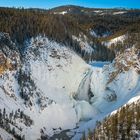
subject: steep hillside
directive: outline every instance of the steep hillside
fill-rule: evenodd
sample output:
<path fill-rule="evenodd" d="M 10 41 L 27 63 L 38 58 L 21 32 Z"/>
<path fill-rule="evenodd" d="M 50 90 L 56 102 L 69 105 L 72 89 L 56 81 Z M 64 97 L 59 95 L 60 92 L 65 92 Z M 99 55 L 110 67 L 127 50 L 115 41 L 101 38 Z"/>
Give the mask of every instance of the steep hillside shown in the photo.
<path fill-rule="evenodd" d="M 18 45 L 18 49 L 22 52 L 25 49 L 23 44 L 27 40 L 35 36 L 42 35 L 46 35 L 50 39 L 62 44 L 70 47 L 78 54 L 87 61 L 94 60 L 99 60 L 106 61 L 104 60 L 112 61 L 115 56 L 114 50 L 106 47 L 101 41 L 106 41 L 110 38 L 118 37 L 127 33 L 139 33 L 140 29 L 140 10 L 112 9 L 100 9 L 88 8 L 73 6 L 64 6 L 48 10 L 38 9 L 26 9 L 4 8 L 0 8 L 0 31 L 9 33 L 13 41 Z M 86 45 L 81 45 L 81 41 L 80 43 L 79 40 L 86 41 Z M 89 53 L 89 49 L 94 50 L 91 55 L 91 53 Z M 76 39 L 73 39 L 73 35 Z"/>
<path fill-rule="evenodd" d="M 30 39 L 31 38 L 40 34 L 42 35 L 46 35 L 49 39 L 54 40 L 57 42 L 70 47 L 72 49 L 78 54 L 82 56 L 87 62 L 91 59 L 101 59 L 112 60 L 114 57 L 114 53 L 107 48 L 103 46 L 100 47 L 100 43 L 95 41 L 93 41 L 93 39 L 87 31 L 88 30 L 79 24 L 83 24 L 83 17 L 78 18 L 73 15 L 66 15 L 66 16 L 54 14 L 47 10 L 42 11 L 40 8 L 40 10 L 32 9 L 25 9 L 5 8 L 0 8 L 0 14 L 1 14 L 0 18 L 1 22 L 0 23 L 0 31 L 9 33 L 11 37 L 12 40 L 17 44 L 18 48 L 21 53 L 25 50 L 24 45 L 25 41 Z M 88 45 L 82 45 L 81 47 L 81 43 L 78 41 L 73 39 L 73 36 L 81 40 L 85 40 L 86 37 L 86 44 Z M 92 56 L 89 52 L 86 46 L 89 46 L 90 49 L 95 50 Z M 90 19 L 91 18 L 88 18 L 88 23 Z M 100 50 L 104 50 L 105 51 L 100 51 Z"/>
<path fill-rule="evenodd" d="M 132 139 L 139 140 L 140 136 L 140 111 L 140 96 L 138 96 L 131 100 L 130 101 L 130 102 L 111 114 L 110 116 L 106 117 L 102 123 L 101 122 L 97 122 L 97 124 L 96 128 L 93 132 L 89 132 L 88 140 L 97 139 L 119 139 L 117 140 L 126 139 Z M 85 135 L 84 137 L 83 135 L 83 139 L 86 139 Z"/>
<path fill-rule="evenodd" d="M 11 71 L 17 68 L 20 62 L 19 53 L 17 48 L 16 48 L 14 43 L 12 43 L 12 41 L 10 39 L 8 34 L 4 33 L 0 33 L 0 74 L 2 74 L 7 70 Z"/>
<path fill-rule="evenodd" d="M 85 62 L 72 51 L 69 49 L 56 43 L 57 42 L 50 41 L 46 38 L 38 37 L 36 39 L 32 39 L 29 43 L 24 55 L 24 60 L 22 57 L 22 65 L 18 67 L 18 70 L 16 69 L 9 71 L 9 69 L 5 69 L 2 75 L 1 80 L 1 100 L 0 104 L 1 112 L 1 128 L 5 130 L 11 134 L 16 138 L 35 139 L 40 138 L 42 134 L 52 135 L 55 131 L 59 131 L 76 127 L 77 119 L 75 110 L 73 107 L 73 101 L 70 97 L 77 91 L 78 85 L 85 72 L 89 69 Z M 74 68 L 77 67 L 77 70 Z"/>
<path fill-rule="evenodd" d="M 1 139 L 8 139 L 9 137 L 13 137 L 13 139 L 25 139 L 25 140 L 62 138 L 73 139 L 77 140 L 81 138 L 84 131 L 88 131 L 89 128 L 94 128 L 96 120 L 102 120 L 106 115 L 124 104 L 133 97 L 139 95 L 140 85 L 139 69 L 140 67 L 138 53 L 134 48 L 127 50 L 122 54 L 118 55 L 112 63 L 103 67 L 94 67 L 88 64 L 84 61 L 72 50 L 67 46 L 58 43 L 52 40 L 50 40 L 45 36 L 38 36 L 26 41 L 25 48 L 23 54 L 21 55 L 9 38 L 7 34 L 1 34 L 1 46 L 8 49 L 8 51 L 2 50 L 5 55 L 5 60 L 6 58 L 11 62 L 10 64 L 15 67 L 11 69 L 5 65 L 1 65 L 5 68 L 1 71 L 0 84 L 0 133 Z M 14 57 L 12 57 L 12 53 L 14 53 Z"/>
<path fill-rule="evenodd" d="M 87 134 L 89 130 L 93 131 L 93 129 L 96 125 L 96 121 L 102 121 L 102 120 L 106 115 L 111 113 L 112 111 L 117 109 L 126 103 L 132 98 L 138 95 L 140 95 L 140 75 L 139 77 L 140 61 L 137 52 L 134 48 L 126 50 L 123 54 L 118 55 L 112 64 L 107 65 L 103 67 L 94 66 L 93 69 L 92 74 L 90 78 L 90 84 L 86 86 L 88 90 L 84 91 L 81 88 L 78 93 L 77 99 L 81 101 L 81 100 L 85 100 L 89 102 L 92 106 L 94 110 L 96 113 L 90 121 L 85 124 L 81 123 L 82 125 L 83 126 L 78 126 L 80 127 L 74 131 L 79 132 L 73 139 L 75 140 L 82 136 L 84 132 L 86 134 Z M 85 85 L 85 78 L 82 82 Z"/>

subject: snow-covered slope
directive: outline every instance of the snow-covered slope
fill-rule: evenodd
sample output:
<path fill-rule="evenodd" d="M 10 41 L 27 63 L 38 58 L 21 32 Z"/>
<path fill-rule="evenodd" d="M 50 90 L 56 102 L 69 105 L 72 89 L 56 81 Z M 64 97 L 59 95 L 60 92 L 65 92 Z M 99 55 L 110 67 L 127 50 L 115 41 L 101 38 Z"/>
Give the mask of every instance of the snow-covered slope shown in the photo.
<path fill-rule="evenodd" d="M 77 115 L 76 101 L 73 99 L 78 89 L 78 87 L 82 79 L 90 68 L 83 60 L 72 51 L 64 46 L 57 44 L 56 42 L 50 41 L 45 37 L 39 37 L 33 38 L 27 44 L 27 49 L 25 52 L 23 61 L 22 66 L 19 71 L 5 71 L 5 75 L 1 75 L 5 78 L 1 78 L 1 98 L 0 106 L 2 110 L 6 107 L 6 113 L 10 114 L 12 110 L 15 112 L 19 109 L 24 112 L 27 116 L 29 116 L 32 122 L 30 126 L 26 126 L 19 118 L 14 122 L 17 126 L 22 128 L 22 131 L 18 130 L 14 130 L 21 136 L 25 135 L 25 139 L 35 139 L 48 135 L 53 135 L 55 131 L 62 131 L 62 130 L 75 128 L 77 123 L 82 118 Z M 12 124 L 11 130 L 13 126 Z M 2 88 L 5 87 L 5 89 Z M 84 118 L 84 116 L 81 117 Z"/>
<path fill-rule="evenodd" d="M 130 99 L 136 96 L 140 95 L 140 77 L 138 73 L 139 73 L 140 67 L 140 61 L 136 52 L 134 48 L 126 50 L 123 54 L 117 56 L 113 63 L 108 65 L 105 65 L 103 68 L 94 66 L 92 72 L 90 85 L 88 85 L 89 91 L 84 97 L 82 96 L 82 100 L 88 100 L 92 106 L 92 107 L 94 111 L 94 115 L 92 119 L 89 122 L 85 123 L 80 123 L 82 124 L 78 126 L 80 127 L 74 131 L 78 133 L 73 138 L 74 140 L 79 139 L 82 135 L 84 131 L 88 132 L 89 128 L 93 129 L 95 127 L 96 123 L 97 120 L 101 121 L 106 115 L 111 113 L 112 111 L 117 109 L 128 102 Z M 83 95 L 82 90 L 78 94 L 82 93 L 82 95 Z M 81 100 L 81 97 L 77 99 Z M 85 82 L 85 80 L 81 82 Z M 83 107 L 83 109 L 87 109 L 85 108 Z"/>
<path fill-rule="evenodd" d="M 106 30 L 107 31 L 102 31 L 102 33 L 98 33 L 100 32 L 96 29 L 94 30 L 95 29 L 91 29 L 89 33 L 90 33 L 90 35 L 96 38 L 107 37 L 112 33 L 110 32 Z"/>
<path fill-rule="evenodd" d="M 90 42 L 87 37 L 83 34 L 80 34 L 79 37 L 77 37 L 74 35 L 72 36 L 73 40 L 78 42 L 81 48 L 81 50 L 83 50 L 88 53 L 91 53 L 95 50 L 92 48 L 93 42 Z"/>
<path fill-rule="evenodd" d="M 5 137 L 5 130 L 11 135 L 16 138 L 20 137 L 28 140 L 41 139 L 39 138 L 49 139 L 62 131 L 63 135 L 61 135 L 63 139 L 64 134 L 77 140 L 82 136 L 83 131 L 88 131 L 88 128 L 94 127 L 97 120 L 102 119 L 109 113 L 116 109 L 127 102 L 131 98 L 138 95 L 140 90 L 139 65 L 139 58 L 134 49 L 126 51 L 123 55 L 119 55 L 112 64 L 106 65 L 103 67 L 94 67 L 85 63 L 79 56 L 67 47 L 50 40 L 46 37 L 39 36 L 32 39 L 26 43 L 26 49 L 22 57 L 21 65 L 19 65 L 14 69 L 11 70 L 7 69 L 1 74 L 0 83 L 0 115 L 2 122 L 1 128 L 3 132 L 0 136 Z M 127 57 L 129 53 L 131 57 Z M 66 133 L 67 129 L 70 133 Z"/>
<path fill-rule="evenodd" d="M 119 11 L 117 12 L 113 12 L 113 15 L 119 15 L 127 13 L 127 11 Z"/>
<path fill-rule="evenodd" d="M 54 12 L 54 14 L 57 14 L 64 15 L 68 13 L 67 11 L 63 11 L 61 12 Z"/>
<path fill-rule="evenodd" d="M 104 45 L 108 47 L 109 47 L 113 44 L 117 44 L 119 42 L 124 43 L 122 42 L 126 39 L 126 35 L 121 35 L 121 36 L 114 38 L 106 42 L 103 42 Z"/>
<path fill-rule="evenodd" d="M 0 128 L 0 140 L 11 140 L 11 139 L 15 140 L 15 138 L 7 132 L 4 130 Z"/>

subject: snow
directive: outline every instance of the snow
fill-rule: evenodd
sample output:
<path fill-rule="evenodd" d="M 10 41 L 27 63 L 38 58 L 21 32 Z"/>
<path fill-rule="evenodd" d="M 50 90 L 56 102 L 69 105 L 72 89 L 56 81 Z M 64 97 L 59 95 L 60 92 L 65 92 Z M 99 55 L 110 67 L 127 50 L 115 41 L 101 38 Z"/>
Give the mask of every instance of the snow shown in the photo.
<path fill-rule="evenodd" d="M 111 112 L 112 109 L 112 112 L 117 105 L 117 107 L 123 105 L 123 103 L 128 101 L 128 100 L 134 96 L 134 95 L 131 93 L 135 91 L 132 90 L 138 88 L 135 92 L 137 93 L 140 87 L 139 86 L 139 81 L 137 73 L 133 70 L 128 71 L 130 72 L 120 74 L 116 79 L 116 80 L 112 82 L 107 86 L 109 88 L 107 89 L 106 90 L 107 77 L 106 79 L 105 74 L 102 70 L 98 70 L 97 74 L 94 74 L 94 76 L 91 83 L 92 84 L 91 88 L 92 88 L 93 93 L 96 93 L 92 99 L 91 100 L 93 106 L 102 112 L 106 111 L 107 112 Z M 111 92 L 115 94 L 116 94 L 117 98 L 112 101 L 108 101 L 107 103 L 106 97 L 107 99 L 107 95 Z M 95 86 L 94 84 L 96 83 L 97 85 Z M 100 87 L 97 86 L 98 84 Z M 131 74 L 131 78 L 130 76 Z"/>
<path fill-rule="evenodd" d="M 77 88 L 82 78 L 84 72 L 87 71 L 87 70 L 89 66 L 79 57 L 72 51 L 63 46 L 59 46 L 59 45 L 54 43 L 48 42 L 46 46 L 47 46 L 46 50 L 45 47 L 41 49 L 40 50 L 41 57 L 43 60 L 44 61 L 37 60 L 35 61 L 30 59 L 31 76 L 32 76 L 36 83 L 43 91 L 44 92 L 48 91 L 50 89 L 47 88 L 52 88 L 50 90 L 61 90 L 68 91 L 69 94 L 71 94 L 77 91 Z M 50 56 L 55 50 L 57 53 L 56 58 Z M 60 59 L 56 59 L 59 55 Z M 48 45 L 50 45 L 50 49 L 49 47 Z M 49 50 L 47 49 L 48 47 L 49 49 Z M 50 97 L 52 95 L 51 93 Z M 72 78 L 75 77 L 74 79 Z"/>
<path fill-rule="evenodd" d="M 93 105 L 91 105 L 86 101 L 82 100 L 84 101 L 81 101 L 77 102 L 75 109 L 76 109 L 77 116 L 79 121 L 82 120 L 80 121 L 84 120 L 82 121 L 87 121 L 93 118 L 94 116 L 94 114 L 95 116 L 97 112 L 95 111 L 97 110 L 93 110 L 95 109 L 91 106 Z"/>
<path fill-rule="evenodd" d="M 140 91 L 136 97 L 132 97 L 126 104 L 122 105 L 125 106 L 129 104 L 136 103 L 139 99 L 140 101 Z M 112 115 L 116 113 L 117 113 L 118 109 L 116 110 L 114 110 L 114 111 L 110 113 Z M 119 107 L 119 109 L 120 109 L 120 108 Z"/>
<path fill-rule="evenodd" d="M 0 128 L 0 140 L 1 140 L 2 137 L 2 140 L 11 140 L 11 139 L 15 140 L 15 138 L 4 130 Z"/>
<path fill-rule="evenodd" d="M 140 100 L 140 90 L 138 96 L 134 97 L 128 101 L 128 104 L 130 104 L 139 100 Z"/>
<path fill-rule="evenodd" d="M 109 114 L 123 105 L 130 102 L 138 100 L 140 95 L 140 77 L 134 68 L 131 68 L 127 71 L 121 73 L 110 83 L 108 83 L 108 78 L 111 72 L 112 72 L 116 69 L 113 68 L 113 64 L 109 64 L 109 66 L 105 65 L 107 66 L 99 67 L 93 66 L 93 69 L 91 77 L 90 88 L 93 95 L 89 102 L 91 103 L 92 107 L 94 110 L 93 119 L 85 123 L 84 122 L 79 124 L 79 128 L 73 131 L 77 134 L 73 137 L 73 140 L 81 139 L 83 132 L 89 133 L 88 132 L 89 129 L 93 130 L 96 124 L 96 121 L 102 121 L 103 118 Z M 82 100 L 87 100 L 86 96 L 85 99 L 83 97 Z"/>
<path fill-rule="evenodd" d="M 106 15 L 107 13 L 108 12 L 103 12 L 99 15 L 103 16 L 101 15 Z"/>
<path fill-rule="evenodd" d="M 45 127 L 44 132 L 51 137 L 54 133 L 54 129 L 62 128 L 58 131 L 75 128 L 79 120 L 87 119 L 91 118 L 91 114 L 88 118 L 88 112 L 91 111 L 91 106 L 87 101 L 86 106 L 90 109 L 82 112 L 78 109 L 83 106 L 84 103 L 80 101 L 77 104 L 73 97 L 77 91 L 81 81 L 87 72 L 89 70 L 90 66 L 86 64 L 83 60 L 72 51 L 64 46 L 58 44 L 54 42 L 50 41 L 45 37 L 43 38 L 38 36 L 37 38 L 31 40 L 31 42 L 27 45 L 29 46 L 27 50 L 25 64 L 23 67 L 23 70 L 30 71 L 31 77 L 34 81 L 37 87 L 43 94 L 40 95 L 44 97 L 53 100 L 53 103 L 39 113 L 35 106 L 34 108 L 33 106 L 32 111 L 28 110 L 25 110 L 26 114 L 27 114 L 33 118 L 34 124 L 31 129 L 28 129 L 23 132 L 27 133 L 26 138 L 35 139 L 40 137 L 40 129 Z M 38 47 L 38 44 L 42 44 L 38 50 L 39 57 L 35 56 L 34 52 L 36 49 L 36 44 Z"/>
<path fill-rule="evenodd" d="M 95 13 L 100 13 L 104 11 L 101 10 L 94 10 Z"/>
<path fill-rule="evenodd" d="M 105 37 L 109 36 L 111 33 L 108 31 L 104 32 L 101 34 L 100 34 L 93 29 L 90 29 L 90 35 L 96 38 Z"/>
<path fill-rule="evenodd" d="M 113 44 L 117 44 L 118 42 L 122 42 L 126 39 L 126 35 L 122 35 L 118 37 L 117 37 L 106 42 L 103 42 L 103 44 L 107 46 L 108 47 L 109 47 Z"/>
<path fill-rule="evenodd" d="M 39 139 L 41 135 L 40 130 L 43 129 L 43 131 L 46 135 L 51 136 L 57 132 L 58 133 L 64 130 L 69 130 L 74 133 L 73 140 L 79 140 L 83 132 L 88 132 L 88 130 L 94 128 L 97 120 L 101 120 L 107 115 L 121 106 L 125 104 L 132 98 L 140 95 L 140 77 L 135 68 L 131 66 L 128 71 L 124 71 L 120 73 L 108 84 L 110 74 L 118 69 L 114 65 L 115 62 L 111 63 L 107 62 L 91 62 L 90 64 L 86 64 L 80 57 L 66 46 L 61 45 L 53 41 L 49 41 L 47 37 L 37 36 L 39 37 L 33 38 L 27 44 L 27 49 L 24 55 L 25 59 L 23 64 L 22 69 L 26 74 L 30 73 L 31 78 L 34 82 L 36 86 L 36 89 L 39 93 L 39 97 L 35 93 L 31 98 L 33 105 L 29 107 L 24 104 L 24 100 L 19 96 L 19 86 L 16 77 L 16 71 L 11 71 L 13 72 L 6 71 L 2 78 L 0 78 L 0 109 L 6 108 L 6 111 L 10 113 L 12 110 L 16 111 L 19 107 L 26 115 L 30 116 L 34 123 L 29 128 L 19 121 L 15 122 L 24 130 L 20 134 L 25 134 L 25 139 L 31 139 L 29 140 Z M 36 100 L 40 97 L 43 99 L 43 103 L 48 105 L 42 109 L 38 104 Z M 124 58 L 120 59 L 116 59 L 115 61 L 120 61 L 122 62 Z M 52 101 L 51 103 L 47 103 L 48 101 L 44 99 L 48 99 Z M 73 37 L 79 41 L 82 39 L 75 37 Z M 15 94 L 15 99 L 10 95 Z M 2 89 L 3 85 L 7 92 Z M 30 89 L 27 87 L 26 92 Z M 2 130 L 2 134 L 6 134 Z M 133 58 L 138 59 L 136 58 L 131 55 Z"/>
<path fill-rule="evenodd" d="M 98 36 L 94 30 L 91 30 L 90 32 L 90 36 L 91 35 L 94 37 L 98 37 Z"/>
<path fill-rule="evenodd" d="M 113 15 L 119 15 L 127 13 L 126 11 L 120 11 L 116 12 L 113 12 Z"/>
<path fill-rule="evenodd" d="M 77 40 L 75 41 L 79 42 L 79 44 L 82 50 L 84 50 L 89 53 L 92 53 L 94 51 L 92 47 L 91 46 L 91 45 L 88 41 L 87 37 L 85 35 L 81 35 L 80 33 L 79 37 L 77 37 L 74 35 L 72 36 L 73 40 Z"/>
<path fill-rule="evenodd" d="M 33 140 L 40 137 L 40 129 L 42 128 L 47 135 L 52 136 L 54 134 L 54 130 L 52 129 L 57 129 L 61 128 L 61 130 L 72 129 L 76 127 L 77 119 L 76 112 L 75 114 L 75 109 L 68 103 L 67 105 L 65 104 L 62 105 L 58 103 L 57 104 L 53 103 L 40 113 L 38 113 L 35 109 L 32 113 L 33 119 L 35 123 L 34 124 L 31 128 L 32 129 L 27 129 L 27 131 L 25 131 L 26 135 L 26 139 L 33 139 Z"/>
<path fill-rule="evenodd" d="M 54 12 L 54 14 L 64 15 L 68 13 L 68 11 L 64 11 L 60 12 Z"/>

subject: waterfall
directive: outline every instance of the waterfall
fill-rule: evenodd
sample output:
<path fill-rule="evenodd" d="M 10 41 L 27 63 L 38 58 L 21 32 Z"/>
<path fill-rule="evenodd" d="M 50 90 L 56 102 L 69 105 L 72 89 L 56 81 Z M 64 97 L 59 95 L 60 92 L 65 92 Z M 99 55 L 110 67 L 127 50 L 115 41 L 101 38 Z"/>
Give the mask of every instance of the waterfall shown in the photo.
<path fill-rule="evenodd" d="M 77 93 L 77 97 L 75 97 L 79 100 L 84 100 L 89 102 L 89 98 L 90 88 L 91 78 L 93 71 L 92 69 L 88 69 L 86 72 L 86 73 L 79 86 Z"/>

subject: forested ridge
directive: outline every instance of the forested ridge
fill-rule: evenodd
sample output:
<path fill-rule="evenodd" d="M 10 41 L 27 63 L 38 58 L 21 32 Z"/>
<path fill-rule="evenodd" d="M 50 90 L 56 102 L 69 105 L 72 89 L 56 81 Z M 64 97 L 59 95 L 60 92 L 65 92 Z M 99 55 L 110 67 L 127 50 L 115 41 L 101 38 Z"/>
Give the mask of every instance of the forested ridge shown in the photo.
<path fill-rule="evenodd" d="M 19 9 L 13 8 L 0 8 L 0 31 L 3 32 L 9 33 L 12 39 L 19 47 L 20 51 L 24 50 L 24 42 L 32 37 L 36 36 L 40 34 L 42 35 L 46 35 L 48 38 L 71 47 L 75 51 L 80 55 L 87 61 L 92 60 L 112 60 L 115 56 L 114 50 L 109 49 L 102 44 L 101 41 L 127 32 L 139 32 L 140 26 L 139 27 L 140 19 L 140 14 L 139 10 L 129 10 L 129 14 L 123 15 L 118 15 L 114 16 L 112 15 L 96 15 L 91 13 L 91 9 L 79 7 L 74 7 L 72 5 L 73 11 L 69 13 L 64 15 L 58 14 L 54 14 L 55 9 L 46 10 L 42 9 L 31 9 L 17 8 Z M 94 43 L 90 46 L 95 50 L 91 53 L 90 54 L 84 50 L 82 50 L 78 42 L 72 39 L 73 34 L 78 37 L 81 33 L 87 36 L 89 41 L 92 41 Z M 105 38 L 96 38 L 90 35 L 89 30 L 93 28 L 99 33 L 105 32 L 106 31 L 110 32 L 109 37 Z M 82 11 L 86 10 L 90 13 L 82 13 Z M 56 10 L 58 11 L 61 10 L 61 7 Z M 65 7 L 66 9 L 71 7 Z"/>
<path fill-rule="evenodd" d="M 88 140 L 128 140 L 132 139 L 136 140 L 140 138 L 140 100 L 136 100 L 138 101 L 131 103 L 133 104 L 128 104 L 124 106 L 117 110 L 117 112 L 107 117 L 102 121 L 104 122 L 97 122 L 96 127 L 93 132 L 91 130 L 89 133 Z M 86 139 L 84 135 L 83 138 L 84 140 Z"/>

